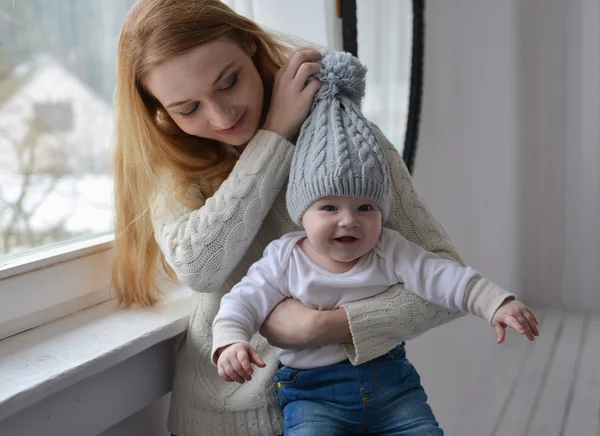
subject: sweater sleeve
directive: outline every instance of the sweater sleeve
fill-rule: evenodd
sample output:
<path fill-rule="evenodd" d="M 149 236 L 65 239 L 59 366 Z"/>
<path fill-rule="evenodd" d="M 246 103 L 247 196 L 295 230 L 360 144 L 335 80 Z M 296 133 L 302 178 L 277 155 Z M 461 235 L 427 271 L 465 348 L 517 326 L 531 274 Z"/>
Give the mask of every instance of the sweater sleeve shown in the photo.
<path fill-rule="evenodd" d="M 274 307 L 285 298 L 290 296 L 284 284 L 285 276 L 279 262 L 282 256 L 282 244 L 280 239 L 269 244 L 265 250 L 264 257 L 251 266 L 246 276 L 227 293 L 221 298 L 220 308 L 213 322 L 213 341 L 211 354 L 213 363 L 216 363 L 215 352 L 221 347 L 235 343 L 249 343 L 251 338 L 257 331 Z"/>
<path fill-rule="evenodd" d="M 151 214 L 156 240 L 166 259 L 182 283 L 199 292 L 213 292 L 219 289 L 246 252 L 288 177 L 294 145 L 274 132 L 259 130 L 248 144 L 231 173 L 215 193 L 200 208 L 193 210 L 174 200 L 171 192 L 159 191 L 151 201 Z"/>
<path fill-rule="evenodd" d="M 343 305 L 346 310 L 353 343 L 342 345 L 352 364 L 357 365 L 381 356 L 400 343 L 414 338 L 431 329 L 462 316 L 462 311 L 445 309 L 427 301 L 405 289 L 403 285 L 395 285 L 385 292 L 377 296 Z M 416 192 L 413 181 L 399 153 L 376 126 L 372 125 L 376 137 L 386 157 L 390 170 L 392 181 L 391 185 L 393 198 L 390 216 L 385 226 L 398 232 L 410 241 L 443 258 L 455 261 L 462 265 L 462 261 L 442 226 L 432 215 L 425 202 Z"/>

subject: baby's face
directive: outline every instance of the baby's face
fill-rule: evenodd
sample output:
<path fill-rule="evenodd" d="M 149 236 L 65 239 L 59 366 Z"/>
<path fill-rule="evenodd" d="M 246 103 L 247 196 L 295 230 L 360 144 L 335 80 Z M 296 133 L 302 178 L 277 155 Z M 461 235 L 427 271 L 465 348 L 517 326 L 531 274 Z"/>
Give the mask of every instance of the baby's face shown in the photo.
<path fill-rule="evenodd" d="M 382 225 L 382 214 L 379 208 L 371 201 L 362 198 L 334 196 L 322 198 L 310 206 L 302 217 L 302 223 L 312 246 L 321 254 L 341 262 L 350 262 L 368 253 L 376 244 L 380 236 Z"/>

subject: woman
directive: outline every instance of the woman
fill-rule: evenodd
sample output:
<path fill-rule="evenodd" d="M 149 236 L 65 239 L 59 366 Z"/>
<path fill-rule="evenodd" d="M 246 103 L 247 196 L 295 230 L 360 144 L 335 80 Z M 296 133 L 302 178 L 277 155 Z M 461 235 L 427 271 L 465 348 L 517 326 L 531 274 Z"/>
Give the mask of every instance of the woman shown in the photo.
<path fill-rule="evenodd" d="M 256 371 L 251 382 L 241 385 L 223 383 L 211 361 L 211 326 L 223 295 L 246 274 L 248 267 L 260 258 L 267 243 L 296 228 L 286 211 L 285 191 L 293 150 L 293 141 L 307 115 L 320 82 L 306 79 L 319 70 L 320 53 L 310 48 L 293 52 L 253 22 L 233 12 L 219 0 L 139 0 L 125 19 L 119 42 L 116 99 L 115 189 L 116 203 L 116 243 L 113 283 L 121 304 L 151 306 L 161 295 L 156 285 L 157 259 L 168 274 L 198 292 L 187 334 L 178 350 L 168 428 L 178 436 L 243 435 L 273 436 L 282 433 L 282 420 L 272 379 L 278 367 L 273 349 L 263 337 L 255 337 L 251 345 L 267 362 L 267 368 Z M 458 316 L 426 302 L 397 285 L 377 297 L 350 304 L 334 311 L 314 311 L 293 300 L 281 302 L 264 324 L 260 332 L 274 345 L 287 348 L 342 344 L 352 364 L 360 364 L 387 353 L 399 343 Z M 462 262 L 447 236 L 417 193 L 399 154 L 379 130 L 375 129 L 392 173 L 393 206 L 386 226 L 402 233 L 408 239 L 441 256 Z"/>

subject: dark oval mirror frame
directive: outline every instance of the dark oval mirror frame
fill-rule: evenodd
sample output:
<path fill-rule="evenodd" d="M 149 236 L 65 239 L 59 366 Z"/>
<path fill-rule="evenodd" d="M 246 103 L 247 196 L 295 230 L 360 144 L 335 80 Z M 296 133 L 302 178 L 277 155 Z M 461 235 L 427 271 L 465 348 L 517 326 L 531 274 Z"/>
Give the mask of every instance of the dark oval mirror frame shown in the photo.
<path fill-rule="evenodd" d="M 403 152 L 403 158 L 411 174 L 413 173 L 417 147 L 422 101 L 424 44 L 424 14 L 425 0 L 412 0 L 413 22 L 412 55 L 410 81 L 410 92 L 408 104 L 408 115 Z M 356 0 L 338 0 L 342 19 L 343 49 L 358 57 L 357 26 Z"/>

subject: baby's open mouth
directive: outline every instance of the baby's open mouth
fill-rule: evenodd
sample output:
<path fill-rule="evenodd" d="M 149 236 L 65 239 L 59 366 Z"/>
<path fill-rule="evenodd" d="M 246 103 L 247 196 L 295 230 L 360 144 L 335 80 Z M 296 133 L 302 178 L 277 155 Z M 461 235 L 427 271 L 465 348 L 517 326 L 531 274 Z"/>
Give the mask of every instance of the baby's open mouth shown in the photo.
<path fill-rule="evenodd" d="M 341 243 L 348 244 L 357 241 L 357 239 L 356 237 L 348 236 L 342 236 L 344 237 L 335 238 L 336 241 Z"/>

